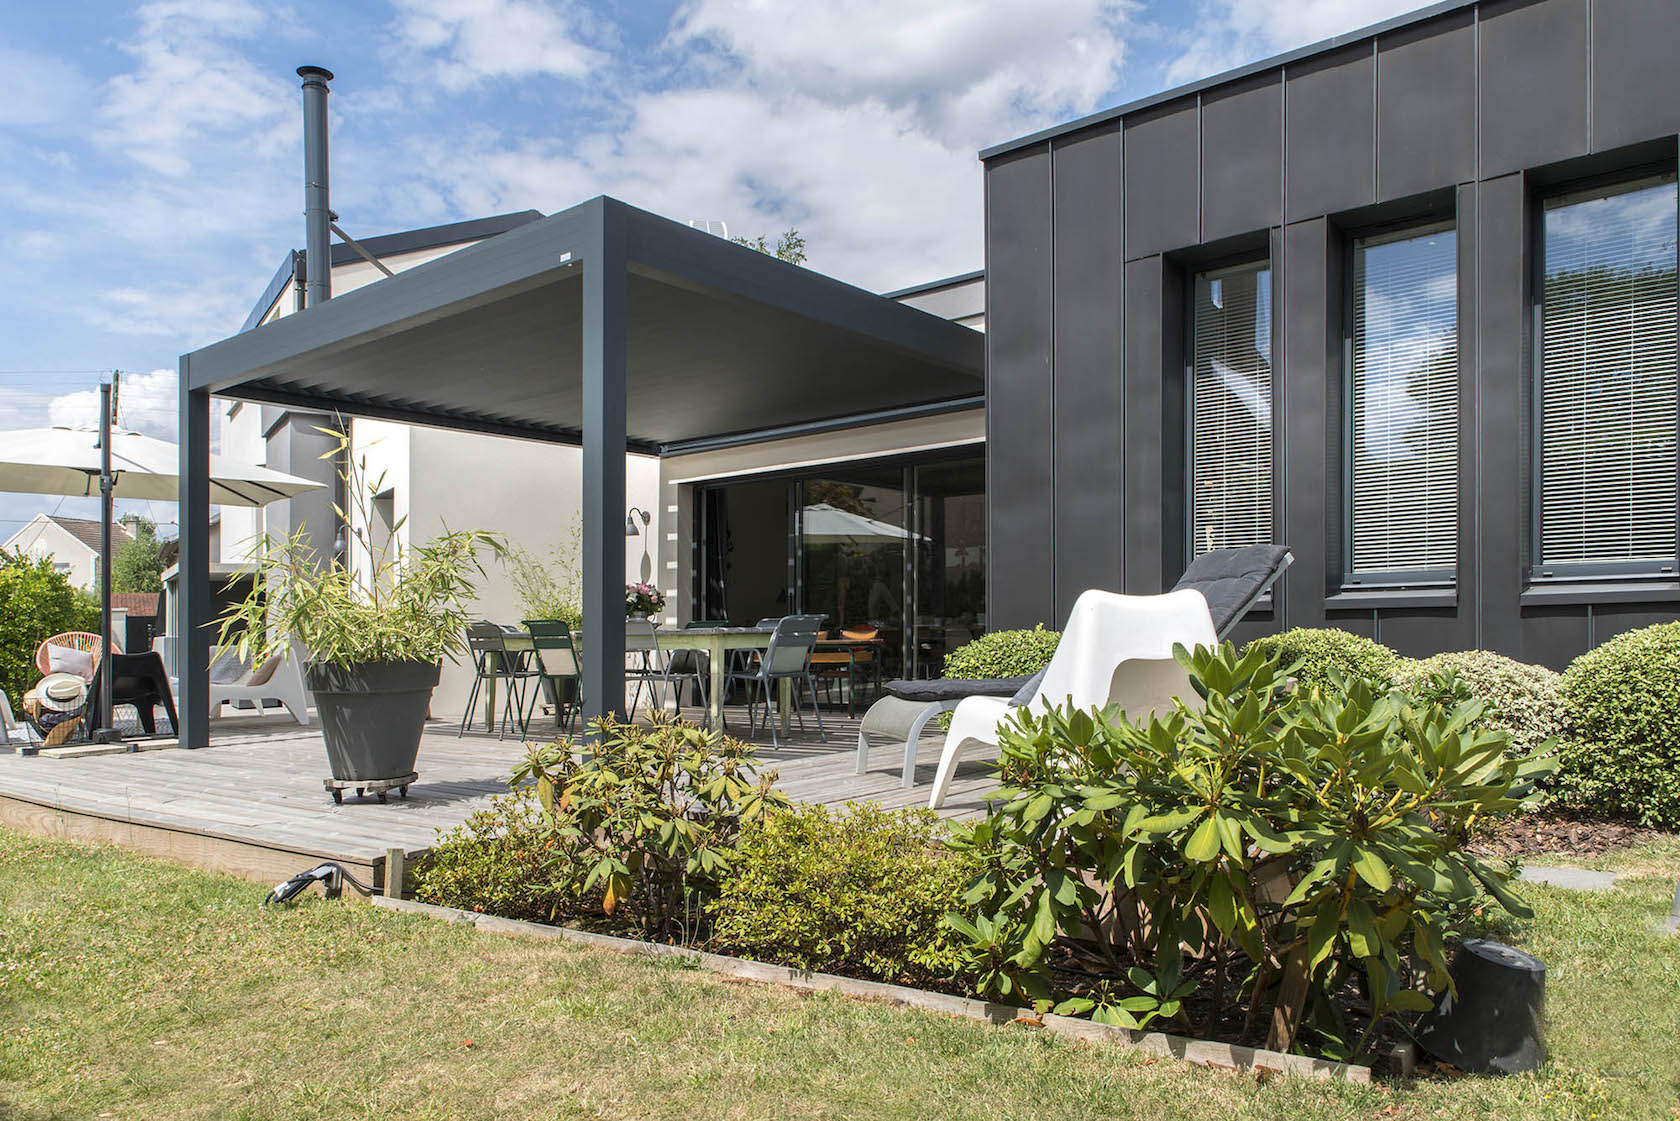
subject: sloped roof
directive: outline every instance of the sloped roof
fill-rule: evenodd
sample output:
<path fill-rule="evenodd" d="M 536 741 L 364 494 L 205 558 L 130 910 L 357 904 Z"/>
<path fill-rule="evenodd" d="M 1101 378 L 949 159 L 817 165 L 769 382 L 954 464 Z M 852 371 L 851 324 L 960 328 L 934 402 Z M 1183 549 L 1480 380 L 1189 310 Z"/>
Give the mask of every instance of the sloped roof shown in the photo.
<path fill-rule="evenodd" d="M 112 610 L 125 610 L 128 615 L 138 617 L 155 617 L 158 613 L 159 593 L 150 592 L 146 593 L 113 593 L 111 599 Z"/>
<path fill-rule="evenodd" d="M 101 545 L 101 522 L 97 520 L 71 518 L 58 515 L 47 515 L 48 520 L 62 528 L 95 553 L 99 552 Z M 119 522 L 112 522 L 112 534 L 113 546 L 133 539 L 133 535 L 127 527 Z"/>

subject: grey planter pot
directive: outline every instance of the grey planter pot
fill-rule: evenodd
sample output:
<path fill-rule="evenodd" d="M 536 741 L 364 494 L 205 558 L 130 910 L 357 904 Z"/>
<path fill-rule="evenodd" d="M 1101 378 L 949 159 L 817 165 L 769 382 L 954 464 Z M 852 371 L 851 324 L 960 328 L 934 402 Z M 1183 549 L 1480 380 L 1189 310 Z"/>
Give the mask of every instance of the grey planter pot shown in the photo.
<path fill-rule="evenodd" d="M 344 782 L 399 779 L 414 772 L 414 766 L 432 692 L 440 677 L 440 664 L 408 661 L 341 665 L 315 663 L 308 666 L 305 676 L 321 719 L 332 779 Z"/>

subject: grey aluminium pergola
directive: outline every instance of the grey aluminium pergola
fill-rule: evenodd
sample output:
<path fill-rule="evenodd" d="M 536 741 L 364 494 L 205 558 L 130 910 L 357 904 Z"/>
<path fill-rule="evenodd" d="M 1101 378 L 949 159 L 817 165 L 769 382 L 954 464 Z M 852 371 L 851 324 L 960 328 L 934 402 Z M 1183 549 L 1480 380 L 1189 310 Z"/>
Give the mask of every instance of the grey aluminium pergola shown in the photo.
<path fill-rule="evenodd" d="M 589 717 L 620 706 L 623 691 L 625 454 L 660 454 L 718 437 L 824 428 L 975 404 L 983 393 L 983 339 L 978 332 L 602 196 L 281 319 L 191 352 L 180 359 L 180 710 L 183 746 L 206 746 L 210 605 L 208 464 L 211 396 L 578 445 L 583 453 L 584 693 Z M 531 518 L 544 517 L 540 481 L 531 480 Z"/>

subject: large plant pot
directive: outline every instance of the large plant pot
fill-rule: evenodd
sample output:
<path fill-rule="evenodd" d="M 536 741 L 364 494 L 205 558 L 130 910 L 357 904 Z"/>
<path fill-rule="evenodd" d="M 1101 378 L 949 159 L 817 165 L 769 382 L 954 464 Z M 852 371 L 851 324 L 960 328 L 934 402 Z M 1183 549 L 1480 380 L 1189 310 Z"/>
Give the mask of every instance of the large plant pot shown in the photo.
<path fill-rule="evenodd" d="M 341 782 L 376 781 L 402 778 L 414 772 L 414 766 L 431 695 L 440 677 L 439 663 L 407 661 L 359 663 L 348 665 L 317 663 L 309 665 L 306 675 L 322 724 L 332 778 Z"/>

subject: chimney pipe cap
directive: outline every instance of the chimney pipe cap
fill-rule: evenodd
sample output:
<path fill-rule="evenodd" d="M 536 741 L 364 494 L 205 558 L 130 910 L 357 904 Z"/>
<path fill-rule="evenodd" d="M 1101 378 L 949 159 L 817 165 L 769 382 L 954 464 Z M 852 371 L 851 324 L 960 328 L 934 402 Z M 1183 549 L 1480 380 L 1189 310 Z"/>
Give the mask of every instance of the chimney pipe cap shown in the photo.
<path fill-rule="evenodd" d="M 322 67 L 310 65 L 298 67 L 296 73 L 305 80 L 304 84 L 324 84 L 334 79 L 333 73 Z"/>

